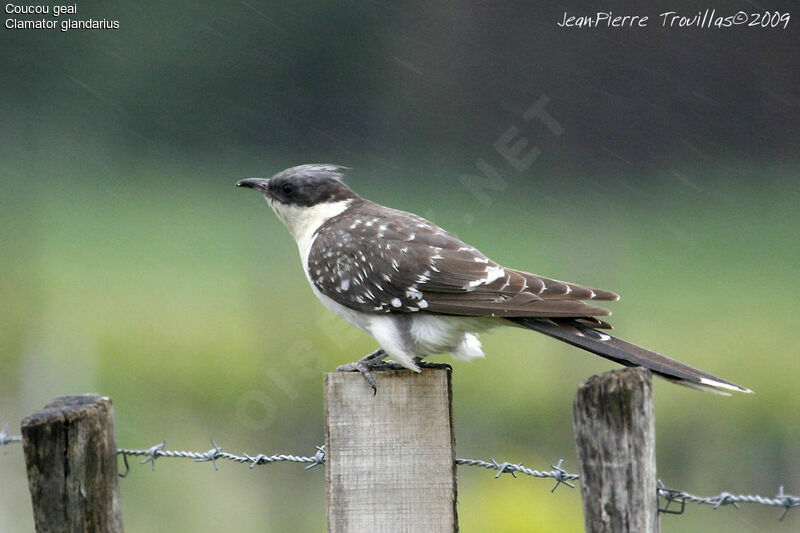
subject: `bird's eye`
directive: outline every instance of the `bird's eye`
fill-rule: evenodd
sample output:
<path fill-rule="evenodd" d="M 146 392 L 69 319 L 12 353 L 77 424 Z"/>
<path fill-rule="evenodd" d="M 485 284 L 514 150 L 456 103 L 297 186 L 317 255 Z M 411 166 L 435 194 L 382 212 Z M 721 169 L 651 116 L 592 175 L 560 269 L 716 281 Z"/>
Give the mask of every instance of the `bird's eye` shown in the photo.
<path fill-rule="evenodd" d="M 287 196 L 291 196 L 295 191 L 296 190 L 294 185 L 287 183 L 283 185 L 282 185 L 281 189 L 283 193 L 287 195 Z"/>

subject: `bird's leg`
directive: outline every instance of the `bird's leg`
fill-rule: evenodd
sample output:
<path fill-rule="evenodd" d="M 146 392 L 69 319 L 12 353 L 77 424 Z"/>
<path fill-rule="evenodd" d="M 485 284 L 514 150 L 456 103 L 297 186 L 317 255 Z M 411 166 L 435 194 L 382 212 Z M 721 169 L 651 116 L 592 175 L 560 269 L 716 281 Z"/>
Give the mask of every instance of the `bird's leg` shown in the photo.
<path fill-rule="evenodd" d="M 377 392 L 377 387 L 376 382 L 371 370 L 378 369 L 390 369 L 393 363 L 384 363 L 383 360 L 388 354 L 382 349 L 378 349 L 357 361 L 338 366 L 337 371 L 344 372 L 360 372 L 363 377 L 367 380 L 373 391 L 373 397 Z"/>

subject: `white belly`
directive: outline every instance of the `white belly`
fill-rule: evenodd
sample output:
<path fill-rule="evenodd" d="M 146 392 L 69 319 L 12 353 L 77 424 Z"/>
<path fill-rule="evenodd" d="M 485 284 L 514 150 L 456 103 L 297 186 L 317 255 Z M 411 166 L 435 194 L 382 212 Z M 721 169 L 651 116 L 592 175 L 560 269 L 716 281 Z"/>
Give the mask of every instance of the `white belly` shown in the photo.
<path fill-rule="evenodd" d="M 430 355 L 441 353 L 450 353 L 454 358 L 467 360 L 477 357 L 483 357 L 480 342 L 477 338 L 477 334 L 488 330 L 497 325 L 497 319 L 477 317 L 461 317 L 437 315 L 422 313 L 413 315 L 411 327 L 411 336 L 414 342 L 415 349 L 419 354 Z"/>
<path fill-rule="evenodd" d="M 391 359 L 412 370 L 420 371 L 413 359 L 447 352 L 457 359 L 468 360 L 484 356 L 477 334 L 488 330 L 498 324 L 499 319 L 443 316 L 424 313 L 412 313 L 408 316 L 389 313 L 366 313 L 348 308 L 323 294 L 315 287 L 307 273 L 307 277 L 314 293 L 326 307 L 350 323 L 375 338 Z"/>

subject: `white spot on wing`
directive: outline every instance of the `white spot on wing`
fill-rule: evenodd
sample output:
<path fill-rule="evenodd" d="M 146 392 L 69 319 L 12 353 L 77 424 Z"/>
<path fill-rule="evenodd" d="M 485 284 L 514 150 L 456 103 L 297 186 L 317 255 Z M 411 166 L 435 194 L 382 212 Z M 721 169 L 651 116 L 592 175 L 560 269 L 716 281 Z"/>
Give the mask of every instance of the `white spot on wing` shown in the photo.
<path fill-rule="evenodd" d="M 506 274 L 505 269 L 501 267 L 497 266 L 489 266 L 486 270 L 486 277 L 469 282 L 468 285 L 471 288 L 477 287 L 479 285 L 488 284 L 498 279 Z"/>
<path fill-rule="evenodd" d="M 422 299 L 423 296 L 421 292 L 417 290 L 414 286 L 413 286 L 408 289 L 405 292 L 406 297 L 414 299 Z"/>
<path fill-rule="evenodd" d="M 395 297 L 391 302 L 391 305 L 396 308 L 399 308 L 402 304 L 401 300 L 399 298 Z"/>

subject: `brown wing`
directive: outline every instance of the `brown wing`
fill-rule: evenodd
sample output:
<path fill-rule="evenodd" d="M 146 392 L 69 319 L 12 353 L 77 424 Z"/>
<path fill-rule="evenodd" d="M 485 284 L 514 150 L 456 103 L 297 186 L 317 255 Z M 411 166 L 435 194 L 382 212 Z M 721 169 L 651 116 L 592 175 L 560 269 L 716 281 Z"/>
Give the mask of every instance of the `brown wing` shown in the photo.
<path fill-rule="evenodd" d="M 324 294 L 345 306 L 367 312 L 415 312 L 420 311 L 463 316 L 531 317 L 588 317 L 610 315 L 610 310 L 586 303 L 582 300 L 617 300 L 618 296 L 612 292 L 590 288 L 504 267 L 491 260 L 478 250 L 423 218 L 406 212 L 393 210 L 365 202 L 358 206 L 358 215 L 339 216 L 328 221 L 317 235 L 309 255 L 309 274 L 316 287 Z"/>

